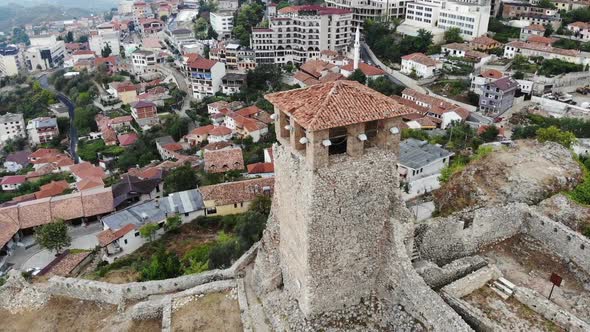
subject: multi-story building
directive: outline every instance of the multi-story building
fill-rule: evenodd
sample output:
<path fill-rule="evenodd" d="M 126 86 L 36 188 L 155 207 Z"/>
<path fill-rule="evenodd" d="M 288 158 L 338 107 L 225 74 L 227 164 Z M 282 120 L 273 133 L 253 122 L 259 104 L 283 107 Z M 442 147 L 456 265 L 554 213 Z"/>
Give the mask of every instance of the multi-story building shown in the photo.
<path fill-rule="evenodd" d="M 579 22 L 574 22 L 567 25 L 567 29 L 573 33 L 575 38 L 586 41 L 590 40 L 590 23 L 582 22 L 577 21 Z"/>
<path fill-rule="evenodd" d="M 554 29 L 558 29 L 561 24 L 561 18 L 558 10 L 556 9 L 543 8 L 532 4 L 519 2 L 503 2 L 502 18 L 518 19 L 523 21 L 527 21 L 529 25 L 536 24 L 544 25 L 551 24 Z"/>
<path fill-rule="evenodd" d="M 23 114 L 16 114 L 8 113 L 0 116 L 0 142 L 4 143 L 10 139 L 14 139 L 17 137 L 25 137 L 25 125 L 24 121 Z"/>
<path fill-rule="evenodd" d="M 117 13 L 120 15 L 132 14 L 134 9 L 133 7 L 134 3 L 134 0 L 120 0 L 117 9 Z"/>
<path fill-rule="evenodd" d="M 28 133 L 29 139 L 32 144 L 40 144 L 49 143 L 53 139 L 59 136 L 59 131 L 57 123 L 56 118 L 41 117 L 30 120 L 26 128 Z"/>
<path fill-rule="evenodd" d="M 133 72 L 137 74 L 144 74 L 156 71 L 155 65 L 159 62 L 159 56 L 154 52 L 140 49 L 136 49 L 132 54 L 132 58 Z"/>
<path fill-rule="evenodd" d="M 236 11 L 238 9 L 239 5 L 239 1 L 237 0 L 218 0 L 217 3 L 219 9 L 222 10 Z"/>
<path fill-rule="evenodd" d="M 490 6 L 488 1 L 484 0 L 459 0 L 451 1 L 429 0 L 419 0 L 407 3 L 406 14 L 406 19 L 403 26 L 407 26 L 414 32 L 421 28 L 431 31 L 435 36 L 435 40 L 440 41 L 445 30 L 452 28 L 459 28 L 462 36 L 465 40 L 470 40 L 487 33 L 490 14 Z"/>
<path fill-rule="evenodd" d="M 89 40 L 89 46 L 92 51 L 100 55 L 103 49 L 108 45 L 111 50 L 111 55 L 120 55 L 120 36 L 119 31 L 116 30 L 114 25 L 110 23 L 105 23 L 98 26 L 97 27 L 96 31 L 92 31 Z"/>
<path fill-rule="evenodd" d="M 166 35 L 168 44 L 180 52 L 183 45 L 193 44 L 197 42 L 191 29 L 179 28 L 180 29 L 175 29 L 171 31 L 169 30 L 165 30 Z"/>
<path fill-rule="evenodd" d="M 208 96 L 212 96 L 220 90 L 222 82 L 222 78 L 226 75 L 225 65 L 223 62 L 207 59 L 196 55 L 188 58 L 184 66 L 185 72 L 191 83 L 194 98 L 200 100 Z"/>
<path fill-rule="evenodd" d="M 333 7 L 341 9 L 346 9 L 352 11 L 353 14 L 352 19 L 352 27 L 362 27 L 364 23 L 367 19 L 380 19 L 403 18 L 405 13 L 405 0 L 326 0 L 325 3 L 328 7 Z"/>
<path fill-rule="evenodd" d="M 147 36 L 155 34 L 163 30 L 165 25 L 163 21 L 153 18 L 143 18 L 139 20 L 139 26 L 137 27 L 140 32 L 143 36 Z"/>
<path fill-rule="evenodd" d="M 502 77 L 502 78 L 489 82 L 484 85 L 482 93 L 480 96 L 479 105 L 480 111 L 490 116 L 497 116 L 503 113 L 512 107 L 516 90 L 518 86 L 516 81 L 509 77 Z"/>
<path fill-rule="evenodd" d="M 65 54 L 66 54 L 64 41 L 57 40 L 55 36 L 51 35 L 41 36 L 30 38 L 30 47 L 24 52 L 25 63 L 29 71 L 45 70 L 59 66 L 64 60 Z"/>
<path fill-rule="evenodd" d="M 155 104 L 150 102 L 143 101 L 139 101 L 131 104 L 131 114 L 133 118 L 139 126 L 143 129 L 148 129 L 155 125 L 159 123 L 159 118 L 157 114 L 157 108 Z"/>
<path fill-rule="evenodd" d="M 590 57 L 578 50 L 556 48 L 546 44 L 530 42 L 514 41 L 513 42 L 507 43 L 504 48 L 504 56 L 511 59 L 518 55 L 522 55 L 528 57 L 542 57 L 546 59 L 559 59 L 568 62 L 585 65 L 590 64 Z"/>
<path fill-rule="evenodd" d="M 240 74 L 232 73 L 224 75 L 222 78 L 221 92 L 227 95 L 232 95 L 240 92 L 246 81 L 246 74 Z"/>
<path fill-rule="evenodd" d="M 414 73 L 417 77 L 424 78 L 429 78 L 435 75 L 438 70 L 442 69 L 442 63 L 422 53 L 414 53 L 407 55 L 403 56 L 401 60 L 401 72 L 405 74 L 410 74 Z"/>
<path fill-rule="evenodd" d="M 256 67 L 256 59 L 254 50 L 240 45 L 236 43 L 230 43 L 226 45 L 222 41 L 214 47 L 210 49 L 209 54 L 210 59 L 225 63 L 227 71 L 234 71 L 245 72 Z"/>
<path fill-rule="evenodd" d="M 302 64 L 310 58 L 319 57 L 321 50 L 331 50 L 345 53 L 351 43 L 352 31 L 352 11 L 345 9 L 324 7 L 317 5 L 305 5 L 288 7 L 280 9 L 277 15 L 269 18 L 269 28 L 254 28 L 252 32 L 252 46 L 256 53 L 256 62 L 261 63 L 269 63 L 286 64 L 291 63 Z"/>
<path fill-rule="evenodd" d="M 216 33 L 218 34 L 218 38 L 221 39 L 230 37 L 234 25 L 233 18 L 233 11 L 219 11 L 210 13 L 210 20 L 211 26 Z"/>
<path fill-rule="evenodd" d="M 9 46 L 0 47 L 0 76 L 12 76 L 17 75 L 22 68 L 22 55 L 19 49 L 16 45 L 7 45 Z"/>
<path fill-rule="evenodd" d="M 520 34 L 520 40 L 525 41 L 531 36 L 539 36 L 543 37 L 546 30 L 547 29 L 543 26 L 539 24 L 533 24 L 522 28 Z"/>
<path fill-rule="evenodd" d="M 135 2 L 133 5 L 133 15 L 135 20 L 138 21 L 142 18 L 148 17 L 151 12 L 151 10 L 148 4 L 144 2 Z"/>

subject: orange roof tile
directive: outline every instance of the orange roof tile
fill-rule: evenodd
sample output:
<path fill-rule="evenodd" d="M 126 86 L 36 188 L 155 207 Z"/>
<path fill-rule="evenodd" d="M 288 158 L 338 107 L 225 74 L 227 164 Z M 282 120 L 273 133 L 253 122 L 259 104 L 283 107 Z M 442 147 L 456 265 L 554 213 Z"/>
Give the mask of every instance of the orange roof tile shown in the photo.
<path fill-rule="evenodd" d="M 207 126 L 203 126 L 193 129 L 190 133 L 190 135 L 195 135 L 199 136 L 207 134 L 209 134 L 210 131 L 215 128 L 213 125 L 205 125 Z"/>
<path fill-rule="evenodd" d="M 400 104 L 393 99 L 367 87 L 355 81 L 342 80 L 340 81 L 330 82 L 305 88 L 269 94 L 264 97 L 282 111 L 295 118 L 298 124 L 308 130 L 319 130 L 349 125 L 364 122 L 395 117 L 414 112 L 413 110 Z"/>
<path fill-rule="evenodd" d="M 253 163 L 255 164 L 251 164 L 247 165 L 247 169 L 249 174 L 269 173 L 273 173 L 274 171 L 274 164 L 272 163 Z"/>
<path fill-rule="evenodd" d="M 439 62 L 426 55 L 422 53 L 417 52 L 408 55 L 402 56 L 403 61 L 404 60 L 411 61 L 428 66 L 436 66 Z"/>
<path fill-rule="evenodd" d="M 487 78 L 499 79 L 500 78 L 504 76 L 503 73 L 497 70 L 493 69 L 489 69 L 482 72 L 481 72 L 480 76 Z"/>
<path fill-rule="evenodd" d="M 79 164 L 70 166 L 70 170 L 73 174 L 82 179 L 87 179 L 96 178 L 101 179 L 107 177 L 103 169 L 99 167 L 95 166 L 88 162 L 84 162 Z"/>
<path fill-rule="evenodd" d="M 268 177 L 241 181 L 224 183 L 220 184 L 200 187 L 200 191 L 204 201 L 214 201 L 215 205 L 219 206 L 231 204 L 235 204 L 245 202 L 249 202 L 253 200 L 258 196 L 266 194 L 265 189 L 269 189 L 271 195 L 274 190 L 274 177 Z"/>
<path fill-rule="evenodd" d="M 204 155 L 205 171 L 209 173 L 217 173 L 226 172 L 232 170 L 244 170 L 244 163 L 243 156 L 241 148 L 237 147 L 237 148 L 224 149 L 220 150 L 205 150 Z"/>
<path fill-rule="evenodd" d="M 63 180 L 59 181 L 53 181 L 40 187 L 40 190 L 36 193 L 35 194 L 35 198 L 38 199 L 46 197 L 50 197 L 55 196 L 62 194 L 64 190 L 69 189 L 69 184 L 66 180 Z"/>
<path fill-rule="evenodd" d="M 232 133 L 232 130 L 224 126 L 219 126 L 209 131 L 209 135 L 212 136 L 224 136 L 228 135 Z"/>
<path fill-rule="evenodd" d="M 367 77 L 383 75 L 386 73 L 381 69 L 377 67 L 361 62 L 360 62 L 358 67 Z M 352 72 L 354 67 L 352 62 L 350 62 L 350 63 L 342 67 L 341 66 L 342 70 L 346 70 L 347 71 Z"/>

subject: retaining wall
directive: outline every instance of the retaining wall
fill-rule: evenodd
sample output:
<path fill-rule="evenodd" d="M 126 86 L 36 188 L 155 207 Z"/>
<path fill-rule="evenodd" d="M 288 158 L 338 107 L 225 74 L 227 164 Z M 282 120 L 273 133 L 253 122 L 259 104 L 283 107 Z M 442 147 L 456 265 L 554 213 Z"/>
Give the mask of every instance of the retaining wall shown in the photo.
<path fill-rule="evenodd" d="M 503 329 L 493 321 L 488 318 L 482 311 L 466 302 L 460 299 L 454 297 L 444 292 L 440 292 L 442 297 L 475 331 L 482 332 L 493 332 L 500 331 Z"/>
<path fill-rule="evenodd" d="M 494 265 L 489 265 L 478 270 L 442 288 L 442 291 L 456 298 L 461 298 L 486 285 L 491 280 L 497 279 L 502 276 L 501 271 Z"/>
<path fill-rule="evenodd" d="M 470 256 L 458 259 L 442 267 L 440 267 L 429 261 L 423 261 L 416 265 L 415 264 L 416 270 L 430 287 L 436 290 L 477 270 L 487 265 L 487 261 L 482 256 Z"/>

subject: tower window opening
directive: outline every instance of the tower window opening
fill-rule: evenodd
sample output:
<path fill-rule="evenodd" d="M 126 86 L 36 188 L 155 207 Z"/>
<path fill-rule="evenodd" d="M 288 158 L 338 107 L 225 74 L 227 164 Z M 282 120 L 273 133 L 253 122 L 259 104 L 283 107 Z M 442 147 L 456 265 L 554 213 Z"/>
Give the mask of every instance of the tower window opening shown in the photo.
<path fill-rule="evenodd" d="M 339 127 L 335 128 L 331 128 L 329 131 L 329 139 L 332 143 L 329 147 L 329 155 L 340 154 L 346 153 L 347 149 L 347 131 L 346 127 Z"/>

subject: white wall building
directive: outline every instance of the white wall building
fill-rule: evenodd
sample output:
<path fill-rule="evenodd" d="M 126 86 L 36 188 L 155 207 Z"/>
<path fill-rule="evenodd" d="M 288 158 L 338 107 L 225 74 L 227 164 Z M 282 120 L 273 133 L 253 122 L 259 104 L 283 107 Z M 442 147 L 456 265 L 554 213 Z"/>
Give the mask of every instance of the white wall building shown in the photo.
<path fill-rule="evenodd" d="M 155 72 L 156 70 L 155 66 L 158 62 L 158 58 L 157 54 L 151 51 L 143 50 L 139 49 L 132 52 L 132 60 L 133 72 L 140 75 L 148 73 Z"/>
<path fill-rule="evenodd" d="M 24 56 L 26 65 L 29 71 L 45 70 L 57 67 L 64 61 L 65 53 L 66 55 L 64 41 L 58 41 L 55 36 L 51 35 L 47 36 L 41 36 L 30 38 L 31 45 L 25 52 Z"/>
<path fill-rule="evenodd" d="M 326 0 L 325 3 L 328 7 L 332 7 L 349 10 L 353 12 L 352 23 L 353 27 L 361 27 L 367 19 L 379 19 L 384 18 L 388 19 L 395 18 L 403 18 L 405 11 L 405 2 L 401 0 Z"/>
<path fill-rule="evenodd" d="M 400 156 L 398 164 L 398 170 L 400 174 L 400 180 L 411 184 L 412 181 L 435 174 L 440 174 L 441 170 L 449 164 L 450 157 L 455 154 L 435 145 L 430 144 L 425 141 L 421 141 L 411 138 L 405 140 L 400 143 Z"/>
<path fill-rule="evenodd" d="M 20 51 L 16 45 L 9 45 L 4 47 L 0 47 L 0 76 L 12 76 L 17 75 L 22 68 L 22 55 Z"/>
<path fill-rule="evenodd" d="M 109 23 L 105 23 L 97 26 L 97 31 L 93 31 L 89 39 L 89 44 L 90 50 L 94 51 L 97 55 L 101 55 L 101 52 L 108 44 L 112 51 L 111 55 L 120 55 L 120 38 L 119 31 L 115 30 L 113 25 Z"/>
<path fill-rule="evenodd" d="M 48 143 L 59 135 L 59 131 L 56 118 L 41 117 L 30 120 L 26 128 L 28 133 L 29 139 L 32 144 L 41 144 Z"/>
<path fill-rule="evenodd" d="M 226 75 L 225 65 L 224 63 L 200 57 L 190 60 L 184 65 L 184 69 L 191 83 L 194 98 L 200 100 L 208 96 L 212 96 L 219 91 L 222 83 L 222 78 Z"/>
<path fill-rule="evenodd" d="M 434 76 L 438 70 L 442 69 L 442 62 L 437 61 L 430 57 L 429 57 L 422 53 L 415 53 L 403 56 L 401 60 L 401 72 L 407 75 L 409 75 L 413 73 L 417 76 L 421 78 L 429 78 Z"/>
<path fill-rule="evenodd" d="M 352 14 L 350 10 L 346 9 L 329 8 L 316 5 L 306 5 L 282 8 L 276 16 L 269 18 L 269 28 L 254 28 L 252 32 L 252 47 L 256 53 L 256 61 L 260 64 L 285 64 L 289 63 L 302 64 L 311 58 L 319 58 L 321 50 L 331 50 L 346 53 L 352 40 Z"/>
<path fill-rule="evenodd" d="M 213 29 L 218 35 L 219 39 L 230 37 L 234 25 L 233 22 L 233 11 L 218 11 L 220 12 L 210 13 L 210 22 Z"/>
<path fill-rule="evenodd" d="M 25 125 L 23 114 L 17 114 L 7 113 L 0 116 L 0 142 L 5 143 L 9 139 L 13 139 L 17 137 L 25 137 L 26 134 L 25 131 L 26 126 Z"/>

